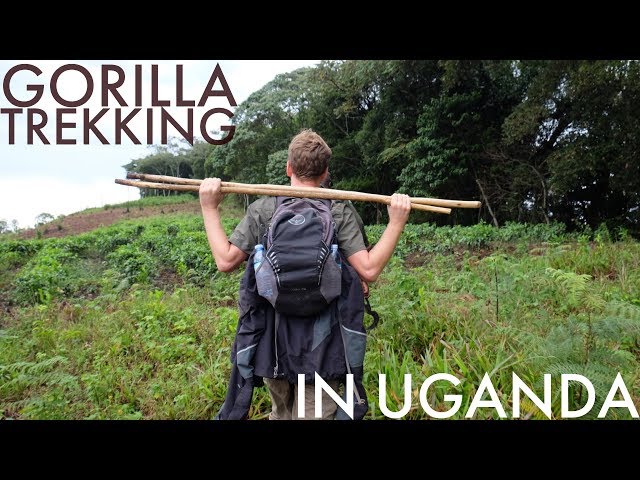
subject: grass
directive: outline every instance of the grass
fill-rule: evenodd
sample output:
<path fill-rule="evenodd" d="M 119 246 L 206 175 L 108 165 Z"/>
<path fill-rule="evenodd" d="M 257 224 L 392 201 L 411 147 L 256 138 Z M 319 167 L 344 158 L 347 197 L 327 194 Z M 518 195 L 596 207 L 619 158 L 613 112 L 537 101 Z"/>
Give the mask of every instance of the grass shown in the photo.
<path fill-rule="evenodd" d="M 228 275 L 216 271 L 199 215 L 168 215 L 121 223 L 70 238 L 0 242 L 0 418 L 73 419 L 207 419 L 213 417 L 224 400 L 230 367 L 229 356 L 237 321 L 236 300 L 241 271 Z M 616 374 L 620 371 L 636 405 L 640 398 L 640 243 L 629 239 L 613 242 L 601 233 L 566 234 L 561 226 L 510 224 L 498 230 L 483 224 L 470 227 L 436 227 L 426 224 L 408 225 L 394 257 L 372 289 L 371 305 L 381 314 L 381 325 L 369 335 L 365 366 L 365 382 L 371 407 L 367 418 L 382 418 L 378 404 L 378 374 L 387 373 L 386 403 L 391 410 L 400 410 L 404 394 L 403 373 L 413 374 L 412 406 L 406 418 L 427 418 L 418 401 L 418 389 L 425 378 L 435 373 L 451 373 L 462 381 L 457 388 L 441 382 L 429 389 L 428 402 L 437 410 L 447 410 L 444 394 L 463 394 L 463 406 L 453 418 L 462 418 L 485 372 L 489 374 L 504 407 L 511 414 L 513 371 L 541 396 L 543 373 L 553 373 L 553 417 L 560 417 L 559 373 L 581 373 L 594 382 L 597 403 L 587 418 L 595 417 Z M 265 418 L 270 406 L 265 388 L 256 389 L 250 418 Z M 522 415 L 526 418 L 545 418 L 532 402 L 522 401 Z M 238 222 L 238 212 L 230 208 L 223 224 L 228 234 Z M 570 404 L 574 410 L 584 403 L 583 391 L 571 389 Z M 498 418 L 494 409 L 479 408 L 474 418 Z M 627 409 L 610 409 L 608 418 L 629 418 Z M 373 241 L 381 235 L 381 226 L 370 226 L 367 233 Z"/>

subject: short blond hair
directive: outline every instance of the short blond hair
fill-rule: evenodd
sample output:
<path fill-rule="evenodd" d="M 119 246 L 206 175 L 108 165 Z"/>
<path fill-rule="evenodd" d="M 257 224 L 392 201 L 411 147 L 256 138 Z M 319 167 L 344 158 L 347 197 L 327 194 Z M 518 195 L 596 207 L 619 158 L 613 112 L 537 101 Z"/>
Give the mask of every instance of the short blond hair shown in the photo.
<path fill-rule="evenodd" d="M 332 153 L 329 147 L 319 134 L 310 129 L 304 129 L 292 139 L 288 149 L 288 160 L 295 175 L 300 178 L 316 178 L 323 174 L 328 167 L 328 163 Z"/>

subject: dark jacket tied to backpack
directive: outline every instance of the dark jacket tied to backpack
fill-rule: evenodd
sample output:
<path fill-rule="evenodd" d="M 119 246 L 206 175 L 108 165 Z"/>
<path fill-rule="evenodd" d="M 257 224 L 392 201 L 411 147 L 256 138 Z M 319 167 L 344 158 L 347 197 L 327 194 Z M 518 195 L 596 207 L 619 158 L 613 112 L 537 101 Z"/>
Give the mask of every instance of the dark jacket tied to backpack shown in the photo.
<path fill-rule="evenodd" d="M 294 384 L 298 383 L 298 374 L 305 374 L 305 383 L 314 383 L 315 372 L 325 380 L 338 380 L 344 383 L 348 373 L 353 374 L 354 388 L 354 419 L 362 419 L 369 409 L 364 388 L 362 384 L 364 359 L 366 346 L 366 333 L 363 325 L 364 309 L 364 297 L 357 272 L 341 257 L 342 268 L 340 272 L 341 290 L 339 297 L 332 301 L 327 308 L 316 314 L 306 316 L 278 313 L 270 302 L 258 293 L 253 262 L 255 252 L 250 255 L 240 285 L 238 326 L 231 354 L 232 370 L 225 402 L 215 419 L 246 419 L 250 408 L 254 387 L 263 385 L 262 377 L 285 379 Z M 349 419 L 348 415 L 339 407 L 335 419 Z"/>

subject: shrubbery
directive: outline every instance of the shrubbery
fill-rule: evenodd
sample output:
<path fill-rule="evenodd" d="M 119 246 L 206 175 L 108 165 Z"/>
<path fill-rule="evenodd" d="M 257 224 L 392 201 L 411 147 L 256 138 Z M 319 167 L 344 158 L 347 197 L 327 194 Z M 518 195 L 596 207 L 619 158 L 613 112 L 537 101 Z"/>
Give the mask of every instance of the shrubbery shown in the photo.
<path fill-rule="evenodd" d="M 7 318 L 0 309 L 0 418 L 211 418 L 220 408 L 227 388 L 230 350 L 236 328 L 238 287 L 243 268 L 230 275 L 217 273 L 200 217 L 182 215 L 125 222 L 71 238 L 0 242 L 1 302 L 9 299 L 20 304 Z M 553 373 L 555 393 L 559 373 L 581 373 L 593 381 L 600 404 L 616 372 L 621 372 L 634 397 L 638 398 L 637 382 L 640 377 L 640 243 L 604 229 L 567 234 L 561 225 L 507 225 L 499 229 L 483 223 L 469 227 L 440 227 L 424 224 L 407 226 L 396 254 L 371 290 L 371 304 L 381 316 L 381 325 L 370 333 L 365 364 L 365 383 L 371 404 L 369 418 L 381 418 L 378 402 L 378 373 L 387 373 L 387 406 L 398 411 L 403 397 L 402 375 L 409 372 L 417 382 L 434 373 L 451 372 L 463 381 L 458 388 L 435 386 L 428 401 L 437 409 L 448 409 L 444 394 L 459 393 L 469 400 L 487 371 L 506 405 L 510 404 L 513 371 L 541 394 L 542 373 Z M 268 413 L 268 393 L 263 389 L 256 390 L 251 418 L 264 418 Z M 544 418 L 532 402 L 521 402 L 524 417 Z M 425 418 L 416 397 L 406 418 Z M 577 388 L 568 399 L 575 410 L 584 400 Z M 497 418 L 494 409 L 479 409 L 475 418 Z M 626 409 L 611 409 L 607 418 L 629 418 Z M 378 240 L 384 226 L 368 226 L 371 240 Z M 560 416 L 558 395 L 552 401 L 553 416 Z M 225 231 L 230 232 L 238 220 L 224 220 Z"/>
<path fill-rule="evenodd" d="M 51 298 L 78 293 L 86 293 L 87 282 L 99 284 L 100 278 L 94 278 L 106 271 L 104 278 L 123 287 L 138 283 L 150 283 L 164 272 L 173 272 L 186 281 L 199 285 L 205 285 L 217 271 L 208 243 L 201 218 L 196 216 L 178 216 L 138 221 L 129 221 L 72 237 L 32 241 L 12 241 L 0 243 L 0 264 L 9 268 L 26 263 L 15 279 L 15 287 L 12 292 L 14 299 L 20 304 L 47 303 Z M 238 220 L 224 220 L 225 229 L 229 232 L 236 226 Z"/>

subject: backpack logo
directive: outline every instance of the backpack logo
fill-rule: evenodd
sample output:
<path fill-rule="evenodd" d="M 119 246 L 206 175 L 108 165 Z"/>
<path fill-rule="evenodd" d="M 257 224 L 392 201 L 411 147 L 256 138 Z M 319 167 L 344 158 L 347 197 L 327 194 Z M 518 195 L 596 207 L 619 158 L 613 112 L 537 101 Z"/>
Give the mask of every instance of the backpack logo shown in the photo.
<path fill-rule="evenodd" d="M 289 223 L 296 226 L 304 224 L 306 220 L 304 216 L 300 214 L 295 215 L 295 216 L 288 220 L 288 224 Z"/>

